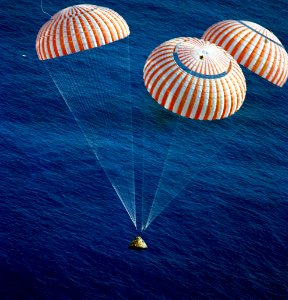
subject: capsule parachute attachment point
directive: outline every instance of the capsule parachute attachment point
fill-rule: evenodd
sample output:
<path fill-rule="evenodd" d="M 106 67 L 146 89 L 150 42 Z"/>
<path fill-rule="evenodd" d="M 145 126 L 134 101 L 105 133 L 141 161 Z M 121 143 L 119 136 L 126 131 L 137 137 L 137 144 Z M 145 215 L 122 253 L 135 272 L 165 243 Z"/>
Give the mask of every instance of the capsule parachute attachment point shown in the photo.
<path fill-rule="evenodd" d="M 129 249 L 136 250 L 144 250 L 148 248 L 147 244 L 145 242 L 142 238 L 141 236 L 136 236 L 134 240 L 130 243 L 129 248 Z"/>
<path fill-rule="evenodd" d="M 209 120 L 222 119 L 230 116 L 239 110 L 243 103 L 246 93 L 246 81 L 243 73 L 240 67 L 236 61 L 228 52 L 214 44 L 200 39 L 187 37 L 180 37 L 165 42 L 152 51 L 146 62 L 144 69 L 144 82 L 147 90 L 154 99 L 163 107 L 179 115 L 196 120 Z"/>
<path fill-rule="evenodd" d="M 235 20 L 224 20 L 213 25 L 206 30 L 202 37 L 202 39 L 216 44 L 224 49 L 234 57 L 237 61 L 240 64 L 272 83 L 280 87 L 284 85 L 287 80 L 288 74 L 288 55 L 279 39 L 269 30 L 258 24 L 249 21 Z"/>

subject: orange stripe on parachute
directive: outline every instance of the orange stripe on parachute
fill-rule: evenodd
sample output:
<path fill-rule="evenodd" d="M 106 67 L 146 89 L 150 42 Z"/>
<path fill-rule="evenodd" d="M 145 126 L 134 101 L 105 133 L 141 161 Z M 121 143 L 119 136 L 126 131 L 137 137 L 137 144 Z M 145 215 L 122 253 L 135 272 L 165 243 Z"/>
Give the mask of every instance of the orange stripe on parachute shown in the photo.
<path fill-rule="evenodd" d="M 195 119 L 199 119 L 200 115 L 202 112 L 204 104 L 206 92 L 206 80 L 204 80 L 203 83 L 203 85 L 200 98 L 198 106 L 196 113 L 194 117 Z"/>
<path fill-rule="evenodd" d="M 67 32 L 70 33 L 67 37 L 68 42 L 70 47 L 71 52 L 73 53 L 77 52 L 76 51 L 72 38 L 72 34 L 71 33 L 72 31 L 70 27 L 70 23 L 69 19 L 66 19 L 66 24 Z"/>
<path fill-rule="evenodd" d="M 60 38 L 61 52 L 62 50 L 63 55 L 67 55 L 66 47 L 65 46 L 64 42 L 64 38 Z M 64 25 L 64 24 L 63 20 L 60 25 L 60 36 L 63 37 L 64 35 L 63 29 Z"/>
<path fill-rule="evenodd" d="M 187 79 L 188 75 L 188 73 L 181 81 L 174 94 L 173 95 L 170 103 L 168 109 L 172 111 L 176 102 L 177 99 Z"/>
<path fill-rule="evenodd" d="M 79 46 L 80 51 L 83 51 L 84 50 L 84 46 L 82 40 L 79 28 L 78 27 L 77 22 L 75 18 L 72 19 L 74 20 L 72 20 L 75 33 L 75 35 L 77 42 L 78 48 Z"/>

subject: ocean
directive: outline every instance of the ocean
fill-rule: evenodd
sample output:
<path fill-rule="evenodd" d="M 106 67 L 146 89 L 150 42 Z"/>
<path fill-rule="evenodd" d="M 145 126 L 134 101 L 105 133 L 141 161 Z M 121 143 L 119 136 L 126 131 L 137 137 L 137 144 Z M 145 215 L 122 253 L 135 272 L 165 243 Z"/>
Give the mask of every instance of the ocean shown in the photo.
<path fill-rule="evenodd" d="M 1 17 L 0 142 L 0 300 L 56 300 L 145 299 L 149 300 L 208 299 L 288 299 L 288 239 L 287 235 L 288 189 L 287 84 L 282 88 L 278 88 L 248 70 L 242 68 L 247 84 L 246 100 L 239 112 L 225 120 L 210 122 L 195 121 L 178 117 L 159 106 L 147 92 L 143 82 L 143 67 L 151 51 L 163 42 L 176 37 L 187 36 L 200 38 L 206 29 L 214 23 L 227 19 L 238 19 L 252 21 L 270 29 L 288 50 L 286 33 L 288 25 L 286 4 L 284 0 L 268 1 L 209 1 L 146 1 L 134 0 L 89 2 L 116 10 L 128 22 L 131 32 L 127 46 L 129 57 L 120 61 L 111 54 L 111 60 L 103 62 L 92 68 L 99 75 L 103 70 L 102 85 L 110 85 L 117 100 L 109 110 L 109 115 L 114 121 L 123 116 L 132 112 L 132 122 L 128 130 L 111 131 L 111 127 L 102 127 L 113 135 L 99 146 L 105 152 L 97 158 L 59 92 L 43 63 L 39 61 L 35 49 L 35 42 L 38 31 L 49 17 L 41 12 L 40 1 L 12 0 L 8 2 L 1 0 Z M 137 231 L 123 204 L 116 193 L 117 185 L 129 190 L 135 188 L 135 204 L 137 212 Z M 82 2 L 45 0 L 42 7 L 51 15 L 64 8 Z M 152 204 L 156 191 L 169 190 L 166 184 L 174 176 L 176 184 L 170 187 L 174 199 Z M 129 243 L 139 233 L 149 246 L 148 250 L 139 252 L 128 250 Z M 141 227 L 151 208 L 156 216 L 141 234 Z M 130 151 L 133 136 L 133 156 L 126 160 L 125 151 Z M 99 113 L 94 119 L 104 125 L 107 120 Z M 122 180 L 112 187 L 111 178 L 119 175 Z M 122 162 L 134 165 L 132 170 L 119 166 Z M 88 88 L 80 92 L 87 98 L 93 91 Z M 75 65 L 75 75 L 82 70 L 82 65 Z M 132 171 L 134 180 L 125 184 Z M 92 133 L 99 133 L 98 122 Z M 119 76 L 121 68 L 129 71 Z M 126 147 L 119 151 L 127 137 Z"/>

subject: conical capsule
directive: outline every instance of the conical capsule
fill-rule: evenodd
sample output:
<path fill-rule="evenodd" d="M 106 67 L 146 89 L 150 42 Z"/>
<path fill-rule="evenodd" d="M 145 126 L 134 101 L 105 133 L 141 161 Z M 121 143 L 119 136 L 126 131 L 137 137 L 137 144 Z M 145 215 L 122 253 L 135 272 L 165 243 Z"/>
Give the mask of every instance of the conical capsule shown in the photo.
<path fill-rule="evenodd" d="M 129 248 L 135 250 L 143 250 L 148 248 L 147 244 L 145 242 L 140 236 L 136 236 L 136 238 L 130 243 Z"/>

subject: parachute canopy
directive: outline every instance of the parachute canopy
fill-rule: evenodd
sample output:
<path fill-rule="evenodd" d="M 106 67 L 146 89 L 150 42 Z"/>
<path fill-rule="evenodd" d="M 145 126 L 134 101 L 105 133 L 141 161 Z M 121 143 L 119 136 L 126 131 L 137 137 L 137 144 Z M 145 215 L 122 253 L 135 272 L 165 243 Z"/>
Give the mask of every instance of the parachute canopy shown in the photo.
<path fill-rule="evenodd" d="M 269 30 L 253 22 L 236 20 L 225 20 L 211 26 L 206 31 L 202 37 L 203 39 L 214 43 L 223 48 L 228 52 L 241 64 L 255 73 L 276 85 L 282 87 L 286 82 L 288 75 L 288 56 L 282 44 L 276 36 Z"/>
<path fill-rule="evenodd" d="M 82 4 L 69 7 L 62 10 L 57 13 L 47 22 L 43 25 L 38 34 L 36 41 L 36 50 L 40 60 L 55 58 L 105 45 L 124 38 L 130 34 L 129 28 L 125 20 L 116 12 L 108 8 L 92 5 Z"/>
<path fill-rule="evenodd" d="M 195 38 L 183 37 L 179 37 L 165 42 L 152 51 L 146 62 L 144 69 L 144 80 L 146 88 L 152 97 L 161 105 L 167 109 L 175 113 L 188 118 L 203 120 L 208 120 L 221 119 L 229 116 L 235 113 L 241 106 L 244 100 L 246 92 L 246 81 L 241 69 L 237 62 L 225 50 L 209 42 Z"/>

